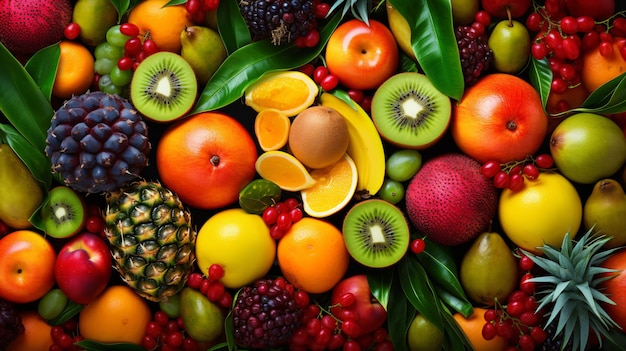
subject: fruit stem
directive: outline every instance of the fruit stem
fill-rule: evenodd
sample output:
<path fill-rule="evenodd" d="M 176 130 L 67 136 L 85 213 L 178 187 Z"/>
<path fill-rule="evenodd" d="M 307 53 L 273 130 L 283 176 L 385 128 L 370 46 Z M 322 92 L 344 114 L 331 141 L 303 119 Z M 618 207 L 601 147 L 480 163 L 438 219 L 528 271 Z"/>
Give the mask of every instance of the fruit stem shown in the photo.
<path fill-rule="evenodd" d="M 509 27 L 513 27 L 513 20 L 511 12 L 510 6 L 507 5 L 506 8 L 508 20 L 508 25 Z"/>

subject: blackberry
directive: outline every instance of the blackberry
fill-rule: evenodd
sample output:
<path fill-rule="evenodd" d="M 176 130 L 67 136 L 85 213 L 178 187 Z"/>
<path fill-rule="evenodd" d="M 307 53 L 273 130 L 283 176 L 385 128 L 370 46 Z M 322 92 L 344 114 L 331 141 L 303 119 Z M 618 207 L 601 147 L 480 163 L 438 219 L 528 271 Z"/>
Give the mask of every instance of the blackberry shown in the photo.
<path fill-rule="evenodd" d="M 97 91 L 75 96 L 67 101 L 55 113 L 47 133 L 45 153 L 50 158 L 53 173 L 60 175 L 66 185 L 80 192 L 97 193 L 113 191 L 133 181 L 148 163 L 148 154 L 151 148 L 147 133 L 147 126 L 132 104 L 120 96 Z"/>
<path fill-rule="evenodd" d="M 316 27 L 315 8 L 313 0 L 240 0 L 240 11 L 250 31 L 253 40 L 271 39 L 272 43 L 276 45 L 292 42 L 298 37 L 302 37 L 306 36 L 308 32 Z"/>
<path fill-rule="evenodd" d="M 261 349 L 284 347 L 288 345 L 293 332 L 298 329 L 303 310 L 296 304 L 292 286 L 285 282 L 283 278 L 276 279 L 261 279 L 251 285 L 243 287 L 238 293 L 232 309 L 234 330 L 234 340 L 238 345 L 250 348 Z"/>
<path fill-rule="evenodd" d="M 475 83 L 490 67 L 493 57 L 493 51 L 489 48 L 487 38 L 484 34 L 479 34 L 470 26 L 457 26 L 455 29 L 455 35 L 459 51 L 462 70 L 466 87 Z"/>
<path fill-rule="evenodd" d="M 556 323 L 552 323 L 544 328 L 547 335 L 547 339 L 540 345 L 536 346 L 538 351 L 572 351 L 572 340 L 570 339 L 566 345 L 562 349 L 562 339 L 556 335 L 555 336 L 557 327 Z"/>
<path fill-rule="evenodd" d="M 24 327 L 16 305 L 6 300 L 0 299 L 0 351 L 5 350 L 8 345 L 18 336 L 24 332 Z"/>

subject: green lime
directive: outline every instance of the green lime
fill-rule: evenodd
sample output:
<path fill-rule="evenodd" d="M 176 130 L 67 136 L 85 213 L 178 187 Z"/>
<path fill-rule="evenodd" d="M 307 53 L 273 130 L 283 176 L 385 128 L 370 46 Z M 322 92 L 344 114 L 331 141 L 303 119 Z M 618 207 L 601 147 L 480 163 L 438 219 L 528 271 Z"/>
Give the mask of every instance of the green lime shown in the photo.
<path fill-rule="evenodd" d="M 240 207 L 249 213 L 256 214 L 262 214 L 264 210 L 280 201 L 281 195 L 281 188 L 275 183 L 265 179 L 260 178 L 252 181 L 241 190 L 239 196 L 239 201 Z"/>

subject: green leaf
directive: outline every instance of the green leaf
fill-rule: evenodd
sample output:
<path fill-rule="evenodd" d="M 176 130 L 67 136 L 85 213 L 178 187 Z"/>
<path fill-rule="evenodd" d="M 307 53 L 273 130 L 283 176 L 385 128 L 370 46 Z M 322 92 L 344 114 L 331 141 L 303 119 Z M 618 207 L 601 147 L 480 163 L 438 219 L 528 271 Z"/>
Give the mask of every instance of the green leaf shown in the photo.
<path fill-rule="evenodd" d="M 402 288 L 407 298 L 415 308 L 436 326 L 443 331 L 443 324 L 441 316 L 442 312 L 440 309 L 439 300 L 430 281 L 426 272 L 418 260 L 411 256 L 404 256 L 402 260 L 398 263 L 398 271 Z"/>
<path fill-rule="evenodd" d="M 90 340 L 83 340 L 74 344 L 81 347 L 87 351 L 147 351 L 142 347 L 133 343 L 103 343 Z"/>
<path fill-rule="evenodd" d="M 47 321 L 48 324 L 54 326 L 60 325 L 71 319 L 77 315 L 83 309 L 84 305 L 78 304 L 70 300 L 68 300 L 67 304 L 63 310 L 58 316 L 53 319 Z"/>
<path fill-rule="evenodd" d="M 299 48 L 292 44 L 275 46 L 268 40 L 256 41 L 238 49 L 230 55 L 226 59 L 214 74 L 206 85 L 190 115 L 221 108 L 235 101 L 241 97 L 248 86 L 256 81 L 265 73 L 280 70 L 286 70 L 296 68 L 310 61 L 319 55 L 323 49 L 328 39 L 342 18 L 336 14 L 320 31 L 320 41 L 315 48 Z"/>
<path fill-rule="evenodd" d="M 452 351 L 458 351 L 473 350 L 472 346 L 470 342 L 465 334 L 451 314 L 445 313 L 441 316 L 443 316 L 444 328 L 444 345 L 443 350 Z"/>
<path fill-rule="evenodd" d="M 187 0 L 171 0 L 167 2 L 169 3 L 164 4 L 166 5 L 164 6 L 173 6 L 177 5 L 186 4 Z"/>
<path fill-rule="evenodd" d="M 465 318 L 469 318 L 473 312 L 473 306 L 469 300 L 460 298 L 456 295 L 451 293 L 447 290 L 443 288 L 436 284 L 435 287 L 437 294 L 443 303 L 444 303 L 455 311 L 461 313 Z"/>
<path fill-rule="evenodd" d="M 46 157 L 42 150 L 38 150 L 21 135 L 17 131 L 15 128 L 7 124 L 0 124 L 0 140 L 8 144 L 27 167 L 35 179 L 40 183 L 42 190 L 47 191 L 51 185 L 52 179 L 51 167 L 49 159 Z"/>
<path fill-rule="evenodd" d="M 429 240 L 425 239 L 427 241 L 425 250 L 417 257 L 433 282 L 439 285 L 444 289 L 458 298 L 462 300 L 468 300 L 465 292 L 459 280 L 458 269 L 454 258 L 449 248 Z"/>
<path fill-rule="evenodd" d="M 412 1 L 388 0 L 407 21 L 411 29 L 411 43 L 418 62 L 426 75 L 430 78 L 434 86 L 443 93 L 456 100 L 461 100 L 465 87 L 454 30 L 450 1 L 432 0 L 418 0 Z"/>
<path fill-rule="evenodd" d="M 392 283 L 389 298 L 387 318 L 387 325 L 390 339 L 397 350 L 405 350 L 408 348 L 406 336 L 410 325 L 415 316 L 415 309 L 411 305 L 403 291 L 402 287 L 397 276 L 392 278 Z"/>
<path fill-rule="evenodd" d="M 131 0 L 111 0 L 111 2 L 115 8 L 118 14 L 118 23 L 119 23 L 126 12 L 135 5 L 142 0 L 133 0 L 131 4 Z"/>
<path fill-rule="evenodd" d="M 22 64 L 0 43 L 0 110 L 17 131 L 30 143 L 37 149 L 43 151 L 45 148 L 45 141 L 49 125 L 54 112 L 50 103 L 46 97 L 26 70 Z"/>
<path fill-rule="evenodd" d="M 377 270 L 368 270 L 367 273 L 368 282 L 372 294 L 381 304 L 386 309 L 388 308 L 390 292 L 393 281 L 393 271 L 389 269 L 381 269 Z"/>
<path fill-rule="evenodd" d="M 224 44 L 229 55 L 233 53 L 238 49 L 252 42 L 250 32 L 243 18 L 239 9 L 238 0 L 221 0 L 217 12 L 217 16 L 218 30 L 222 38 Z"/>
<path fill-rule="evenodd" d="M 533 57 L 530 62 L 529 75 L 530 81 L 531 83 L 539 93 L 543 107 L 546 108 L 547 102 L 551 87 L 551 83 L 553 75 L 548 61 L 546 58 L 538 60 Z"/>
<path fill-rule="evenodd" d="M 56 43 L 40 50 L 37 52 L 26 62 L 25 67 L 27 71 L 33 79 L 47 99 L 51 100 L 51 94 L 57 70 L 60 53 L 60 47 L 58 43 Z"/>

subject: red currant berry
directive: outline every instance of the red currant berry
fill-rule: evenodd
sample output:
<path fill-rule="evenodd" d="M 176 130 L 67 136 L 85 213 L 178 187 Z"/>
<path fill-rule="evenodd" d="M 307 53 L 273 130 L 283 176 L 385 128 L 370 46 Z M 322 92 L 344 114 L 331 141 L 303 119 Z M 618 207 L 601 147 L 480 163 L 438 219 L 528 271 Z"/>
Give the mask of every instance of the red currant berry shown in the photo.
<path fill-rule="evenodd" d="M 562 18 L 561 18 L 560 22 L 561 28 L 562 31 L 567 34 L 575 34 L 579 31 L 577 19 L 572 16 L 566 16 Z"/>
<path fill-rule="evenodd" d="M 364 94 L 362 90 L 353 89 L 349 89 L 347 92 L 351 99 L 358 104 L 361 102 L 364 96 Z"/>
<path fill-rule="evenodd" d="M 190 274 L 189 278 L 187 280 L 187 286 L 188 286 L 193 289 L 194 289 L 198 290 L 201 284 L 204 279 L 202 275 L 202 274 L 195 272 Z"/>
<path fill-rule="evenodd" d="M 344 344 L 346 340 L 344 335 L 340 333 L 336 333 L 331 336 L 329 343 L 328 341 L 327 349 L 332 350 L 337 350 L 341 348 Z"/>
<path fill-rule="evenodd" d="M 321 328 L 321 323 L 320 319 L 316 318 L 312 318 L 306 323 L 305 328 L 306 332 L 311 336 L 316 336 L 319 332 Z"/>
<path fill-rule="evenodd" d="M 528 30 L 532 32 L 537 32 L 541 29 L 542 21 L 543 23 L 543 18 L 540 14 L 536 12 L 531 12 L 528 16 L 525 23 Z"/>
<path fill-rule="evenodd" d="M 529 163 L 524 166 L 523 171 L 525 177 L 531 180 L 536 180 L 539 176 L 539 169 L 533 164 Z"/>
<path fill-rule="evenodd" d="M 230 308 L 232 304 L 233 300 L 233 299 L 232 295 L 228 292 L 225 292 L 219 300 L 217 301 L 218 305 L 224 308 Z"/>
<path fill-rule="evenodd" d="M 207 295 L 206 294 L 212 283 L 211 281 L 207 279 L 203 279 L 198 289 L 203 295 Z"/>
<path fill-rule="evenodd" d="M 532 295 L 535 291 L 536 285 L 534 282 L 530 281 L 533 277 L 534 276 L 530 273 L 525 273 L 522 277 L 520 281 L 520 289 L 525 293 L 528 295 Z"/>
<path fill-rule="evenodd" d="M 348 307 L 354 304 L 356 300 L 356 298 L 354 294 L 350 292 L 344 294 L 339 298 L 338 303 L 343 307 Z"/>
<path fill-rule="evenodd" d="M 302 219 L 303 217 L 303 213 L 302 209 L 296 207 L 290 210 L 289 214 L 291 218 L 291 222 L 294 223 L 295 223 Z"/>
<path fill-rule="evenodd" d="M 549 54 L 550 50 L 545 43 L 541 42 L 537 42 L 539 43 L 534 43 L 531 47 L 531 53 L 534 58 L 538 60 L 542 60 L 543 59 Z"/>
<path fill-rule="evenodd" d="M 519 260 L 519 267 L 524 271 L 530 271 L 533 267 L 534 266 L 534 262 L 530 257 L 526 255 L 522 255 Z"/>
<path fill-rule="evenodd" d="M 320 33 L 316 29 L 312 29 L 306 34 L 305 39 L 305 46 L 310 48 L 314 47 L 319 43 L 320 37 Z"/>
<path fill-rule="evenodd" d="M 219 6 L 220 0 L 205 0 L 206 7 L 206 11 L 215 11 L 217 10 Z"/>
<path fill-rule="evenodd" d="M 551 155 L 547 154 L 540 154 L 535 158 L 535 162 L 538 167 L 545 169 L 551 168 L 554 164 L 554 161 Z"/>
<path fill-rule="evenodd" d="M 130 57 L 135 57 L 142 49 L 142 44 L 140 39 L 136 37 L 132 38 L 129 38 L 124 45 L 125 52 L 125 56 Z"/>
<path fill-rule="evenodd" d="M 531 330 L 530 334 L 534 341 L 538 344 L 542 344 L 547 338 L 547 334 L 544 329 L 540 326 L 534 326 Z"/>
<path fill-rule="evenodd" d="M 510 175 L 509 183 L 508 185 L 508 189 L 514 192 L 520 191 L 523 188 L 524 184 L 524 178 L 521 174 L 517 173 Z"/>
<path fill-rule="evenodd" d="M 593 17 L 587 15 L 583 15 L 576 18 L 578 30 L 582 33 L 586 33 L 592 31 L 595 25 L 595 21 Z"/>
<path fill-rule="evenodd" d="M 513 326 L 505 321 L 499 321 L 495 326 L 497 335 L 498 335 L 506 339 L 511 339 L 514 334 Z"/>
<path fill-rule="evenodd" d="M 275 240 L 279 240 L 280 239 L 285 235 L 286 231 L 280 228 L 278 225 L 275 224 L 270 227 L 270 237 Z"/>
<path fill-rule="evenodd" d="M 208 269 L 208 278 L 214 281 L 217 281 L 224 277 L 225 272 L 222 266 L 218 264 L 211 264 Z"/>
<path fill-rule="evenodd" d="M 498 173 L 494 176 L 493 181 L 493 182 L 496 187 L 496 188 L 503 189 L 508 187 L 510 181 L 510 177 L 509 174 L 504 171 L 498 171 Z"/>
<path fill-rule="evenodd" d="M 492 323 L 485 323 L 482 328 L 482 335 L 485 340 L 490 340 L 494 339 L 497 335 L 496 326 Z"/>
<path fill-rule="evenodd" d="M 474 21 L 479 23 L 483 25 L 485 27 L 489 26 L 491 23 L 491 17 L 487 11 L 481 10 L 476 13 L 474 17 Z"/>
<path fill-rule="evenodd" d="M 360 351 L 363 349 L 362 348 L 359 343 L 355 340 L 349 340 L 345 342 L 343 346 L 343 351 Z"/>
<path fill-rule="evenodd" d="M 126 56 L 119 59 L 117 65 L 119 69 L 124 71 L 126 70 L 130 70 L 132 69 L 134 64 L 134 60 L 131 58 Z"/>
<path fill-rule="evenodd" d="M 315 70 L 313 76 L 314 81 L 319 84 L 322 82 L 325 77 L 329 75 L 329 73 L 328 69 L 324 66 L 319 66 L 315 68 Z"/>
<path fill-rule="evenodd" d="M 277 218 L 276 222 L 276 226 L 281 229 L 281 230 L 286 231 L 290 228 L 292 224 L 292 220 L 290 215 L 287 211 L 287 213 L 280 213 Z"/>
<path fill-rule="evenodd" d="M 288 213 L 290 209 L 291 209 L 287 203 L 283 202 L 280 202 L 275 205 L 275 206 L 279 213 Z"/>
<path fill-rule="evenodd" d="M 167 325 L 169 321 L 169 317 L 167 315 L 164 311 L 159 310 L 154 313 L 154 317 L 153 318 L 155 322 L 164 327 L 165 326 Z"/>
<path fill-rule="evenodd" d="M 524 311 L 524 306 L 523 302 L 519 301 L 513 301 L 507 305 L 506 309 L 509 315 L 513 316 L 514 317 L 520 316 Z"/>
<path fill-rule="evenodd" d="M 64 29 L 64 35 L 67 39 L 72 40 L 78 38 L 80 34 L 81 30 L 80 26 L 79 24 L 75 22 L 70 22 Z"/>
<path fill-rule="evenodd" d="M 613 53 L 613 46 L 611 42 L 605 41 L 601 41 L 599 45 L 599 52 L 601 56 L 606 57 L 610 57 Z"/>
<path fill-rule="evenodd" d="M 147 350 L 155 350 L 158 345 L 157 338 L 147 335 L 145 335 L 142 339 L 141 341 L 141 345 Z"/>
<path fill-rule="evenodd" d="M 150 321 L 146 326 L 145 334 L 154 338 L 158 338 L 161 334 L 163 331 L 163 329 L 161 325 L 155 321 Z"/>
<path fill-rule="evenodd" d="M 168 335 L 167 340 L 164 340 L 166 344 L 174 347 L 178 347 L 182 345 L 184 337 L 182 333 L 180 331 L 176 331 Z"/>
<path fill-rule="evenodd" d="M 330 10 L 331 5 L 325 2 L 320 2 L 315 5 L 315 17 L 319 19 L 321 19 L 325 18 L 328 14 Z"/>
<path fill-rule="evenodd" d="M 225 288 L 223 284 L 219 282 L 216 282 L 211 285 L 207 291 L 206 295 L 209 300 L 213 302 L 215 302 L 219 301 L 224 294 L 225 292 Z"/>
<path fill-rule="evenodd" d="M 349 337 L 356 337 L 360 335 L 361 333 L 361 328 L 359 324 L 356 321 L 352 320 L 346 320 L 342 322 L 341 331 L 346 335 Z"/>
<path fill-rule="evenodd" d="M 321 88 L 325 91 L 330 91 L 336 88 L 339 82 L 338 78 L 336 75 L 330 74 L 325 77 L 324 78 L 320 84 Z"/>
<path fill-rule="evenodd" d="M 416 254 L 420 254 L 421 253 L 425 250 L 426 246 L 426 244 L 425 240 L 420 238 L 415 238 L 417 239 L 412 240 L 410 246 L 411 251 Z"/>
<path fill-rule="evenodd" d="M 91 233 L 97 234 L 101 233 L 104 229 L 105 225 L 104 219 L 101 216 L 97 215 L 90 215 L 86 220 L 85 225 L 85 229 Z"/>
<path fill-rule="evenodd" d="M 201 7 L 200 0 L 188 0 L 185 5 L 185 6 L 187 13 L 191 14 L 192 15 L 200 11 L 201 9 Z"/>
<path fill-rule="evenodd" d="M 291 197 L 289 198 L 288 198 L 283 201 L 289 208 L 290 209 L 292 209 L 300 207 L 300 203 L 297 198 Z"/>
<path fill-rule="evenodd" d="M 155 41 L 149 38 L 144 40 L 142 47 L 142 52 L 144 53 L 145 57 L 147 57 L 159 51 L 158 47 Z"/>
<path fill-rule="evenodd" d="M 270 206 L 265 209 L 262 215 L 262 218 L 265 224 L 268 226 L 275 224 L 278 217 L 279 212 L 277 208 L 273 206 Z"/>
<path fill-rule="evenodd" d="M 133 23 L 124 23 L 122 24 L 121 24 L 119 29 L 121 33 L 127 36 L 132 37 L 137 37 L 140 33 L 140 31 L 137 25 Z"/>
<path fill-rule="evenodd" d="M 483 316 L 485 320 L 486 321 L 488 322 L 495 321 L 498 316 L 498 312 L 496 310 L 492 309 L 489 309 L 485 311 Z"/>
<path fill-rule="evenodd" d="M 188 337 L 183 340 L 183 342 L 182 347 L 184 351 L 198 351 L 200 350 L 200 346 L 198 341 L 195 340 Z"/>
<path fill-rule="evenodd" d="M 484 176 L 488 178 L 493 178 L 500 170 L 501 172 L 501 166 L 499 162 L 497 161 L 487 161 L 481 166 L 480 170 L 483 175 Z"/>
<path fill-rule="evenodd" d="M 309 297 L 308 293 L 302 290 L 300 290 L 295 293 L 294 298 L 296 302 L 296 303 L 299 307 L 303 308 L 308 305 L 309 305 L 310 301 L 310 297 Z"/>

